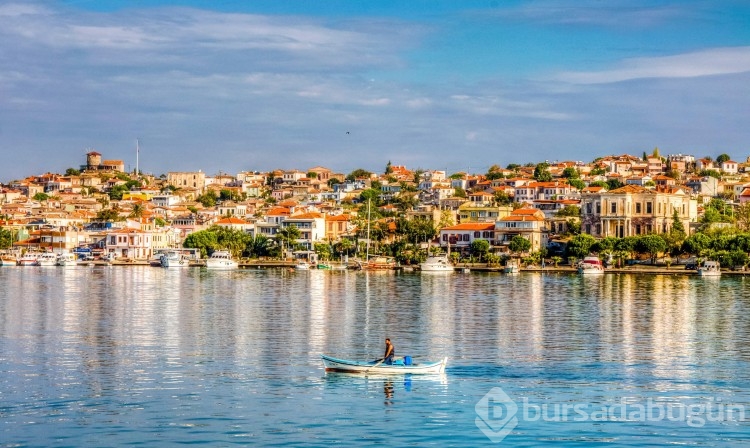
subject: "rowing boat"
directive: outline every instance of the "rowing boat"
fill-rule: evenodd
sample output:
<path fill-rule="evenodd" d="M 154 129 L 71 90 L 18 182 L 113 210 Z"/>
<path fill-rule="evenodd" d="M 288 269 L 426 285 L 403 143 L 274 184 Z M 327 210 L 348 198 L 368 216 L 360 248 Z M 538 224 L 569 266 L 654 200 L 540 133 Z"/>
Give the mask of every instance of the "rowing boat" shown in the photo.
<path fill-rule="evenodd" d="M 326 372 L 360 373 L 383 374 L 437 374 L 444 373 L 447 362 L 447 357 L 439 361 L 434 362 L 416 363 L 415 364 L 400 362 L 394 362 L 394 364 L 388 365 L 377 362 L 344 360 L 325 355 L 321 355 L 325 368 Z"/>

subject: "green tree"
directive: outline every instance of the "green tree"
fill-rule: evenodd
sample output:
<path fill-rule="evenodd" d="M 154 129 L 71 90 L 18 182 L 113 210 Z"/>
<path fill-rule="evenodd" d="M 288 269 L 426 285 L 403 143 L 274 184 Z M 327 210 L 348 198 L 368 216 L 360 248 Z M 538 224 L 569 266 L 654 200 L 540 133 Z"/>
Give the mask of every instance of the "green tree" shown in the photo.
<path fill-rule="evenodd" d="M 135 203 L 137 204 L 134 204 L 131 212 L 128 216 L 132 218 L 140 218 L 142 217 L 145 210 L 144 206 L 139 203 Z"/>
<path fill-rule="evenodd" d="M 490 244 L 487 240 L 481 239 L 476 239 L 469 245 L 470 252 L 473 256 L 477 256 L 481 262 L 484 259 L 490 248 Z"/>
<path fill-rule="evenodd" d="M 13 239 L 12 235 L 12 231 L 3 227 L 0 227 L 0 249 L 6 250 L 12 248 L 12 243 Z"/>
<path fill-rule="evenodd" d="M 294 225 L 290 225 L 282 227 L 277 233 L 276 238 L 277 242 L 284 247 L 294 250 L 298 249 L 298 241 L 301 237 L 301 233 L 298 227 Z"/>
<path fill-rule="evenodd" d="M 661 253 L 667 250 L 667 244 L 663 238 L 659 235 L 654 234 L 644 235 L 639 238 L 636 247 L 636 252 L 648 254 L 651 259 L 652 264 L 654 264 L 660 252 Z"/>
<path fill-rule="evenodd" d="M 623 186 L 625 185 L 622 182 L 617 179 L 610 179 L 606 181 L 607 186 L 606 186 L 609 191 L 614 190 Z"/>
<path fill-rule="evenodd" d="M 346 178 L 347 181 L 353 181 L 357 179 L 366 178 L 364 179 L 369 179 L 372 174 L 372 173 L 363 169 L 359 168 L 360 169 L 356 169 L 347 175 Z"/>
<path fill-rule="evenodd" d="M 541 182 L 547 182 L 552 180 L 552 177 L 548 170 L 550 165 L 545 162 L 541 162 L 543 163 L 538 163 L 535 167 L 533 175 L 534 179 Z"/>
<path fill-rule="evenodd" d="M 558 210 L 555 214 L 555 216 L 560 217 L 580 217 L 581 213 L 580 207 L 575 205 L 567 205 L 562 209 Z"/>
<path fill-rule="evenodd" d="M 50 196 L 49 195 L 45 193 L 39 192 L 40 193 L 36 193 L 32 198 L 34 200 L 40 202 L 48 201 L 50 198 Z"/>
<path fill-rule="evenodd" d="M 531 243 L 528 239 L 523 237 L 519 235 L 515 235 L 511 240 L 509 244 L 509 249 L 512 253 L 516 254 L 520 254 L 529 251 L 531 248 Z"/>
<path fill-rule="evenodd" d="M 391 161 L 389 160 L 386 165 L 385 171 L 384 173 L 385 175 L 389 175 L 393 173 L 393 169 L 391 163 Z"/>
<path fill-rule="evenodd" d="M 500 179 L 504 177 L 501 166 L 496 165 L 492 165 L 489 169 L 485 176 L 488 180 L 491 180 Z"/>
<path fill-rule="evenodd" d="M 592 236 L 587 234 L 582 234 L 574 236 L 568 243 L 567 246 L 567 252 L 569 256 L 573 256 L 577 258 L 583 258 L 589 254 L 593 245 L 596 243 L 596 239 Z"/>
<path fill-rule="evenodd" d="M 245 251 L 245 254 L 249 257 L 260 257 L 271 256 L 276 245 L 274 241 L 266 236 L 261 234 L 258 234 L 248 240 Z"/>
<path fill-rule="evenodd" d="M 454 190 L 454 197 L 465 198 L 467 197 L 466 191 L 463 188 L 459 187 L 455 187 Z"/>
<path fill-rule="evenodd" d="M 201 258 L 204 258 L 208 256 L 209 252 L 212 252 L 218 248 L 218 241 L 217 234 L 209 230 L 202 230 L 188 234 L 183 243 L 183 247 L 188 248 L 194 248 L 200 250 Z"/>
<path fill-rule="evenodd" d="M 582 226 L 581 221 L 576 219 L 571 218 L 567 220 L 566 225 L 567 229 L 567 233 L 571 234 L 572 235 L 579 235 L 581 234 Z"/>
<path fill-rule="evenodd" d="M 332 249 L 330 245 L 326 243 L 315 243 L 313 249 L 321 260 L 326 261 L 331 260 L 332 256 Z"/>
<path fill-rule="evenodd" d="M 586 185 L 582 180 L 578 179 L 570 179 L 568 182 L 570 185 L 578 190 L 582 190 L 587 187 L 586 186 Z"/>
<path fill-rule="evenodd" d="M 65 172 L 65 176 L 77 176 L 81 174 L 79 170 L 72 168 L 68 168 Z"/>
<path fill-rule="evenodd" d="M 103 209 L 97 212 L 96 219 L 98 221 L 110 222 L 121 221 L 122 219 L 117 211 L 113 209 L 109 208 L 107 209 Z"/>
<path fill-rule="evenodd" d="M 685 253 L 692 254 L 696 256 L 703 256 L 709 248 L 711 244 L 711 238 L 707 235 L 701 232 L 698 232 L 692 235 L 691 235 L 684 240 L 682 244 L 682 251 Z"/>
<path fill-rule="evenodd" d="M 219 198 L 214 190 L 210 190 L 205 193 L 197 197 L 196 200 L 201 203 L 204 207 L 209 208 L 216 206 L 217 202 Z"/>
<path fill-rule="evenodd" d="M 719 164 L 726 162 L 731 160 L 731 158 L 728 154 L 724 153 L 722 154 L 721 154 L 716 158 L 716 162 Z"/>
<path fill-rule="evenodd" d="M 217 242 L 217 248 L 222 248 L 230 251 L 233 257 L 241 257 L 252 237 L 252 236 L 243 230 L 226 227 L 212 226 L 209 230 L 216 234 Z"/>
<path fill-rule="evenodd" d="M 571 179 L 578 179 L 580 178 L 580 174 L 576 168 L 572 167 L 567 167 L 563 170 L 562 174 L 562 177 L 570 180 Z"/>
<path fill-rule="evenodd" d="M 504 191 L 495 191 L 493 194 L 493 200 L 496 205 L 501 206 L 510 206 L 513 202 L 513 198 L 509 194 Z"/>

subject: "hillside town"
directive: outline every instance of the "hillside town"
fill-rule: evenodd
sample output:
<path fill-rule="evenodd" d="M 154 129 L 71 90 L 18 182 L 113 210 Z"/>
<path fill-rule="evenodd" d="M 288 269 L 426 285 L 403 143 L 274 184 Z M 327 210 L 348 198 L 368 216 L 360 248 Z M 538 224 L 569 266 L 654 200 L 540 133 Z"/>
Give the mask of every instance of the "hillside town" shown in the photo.
<path fill-rule="evenodd" d="M 125 171 L 123 160 L 107 160 L 95 150 L 87 153 L 85 163 L 62 174 L 46 173 L 8 182 L 0 190 L 0 249 L 18 254 L 33 251 L 61 253 L 72 252 L 82 256 L 147 260 L 169 248 L 198 247 L 203 255 L 227 245 L 235 257 L 300 258 L 364 257 L 375 254 L 398 255 L 401 263 L 417 263 L 430 251 L 448 252 L 457 260 L 481 255 L 488 261 L 515 253 L 539 258 L 570 256 L 569 241 L 582 235 L 595 241 L 652 235 L 669 235 L 679 228 L 681 242 L 703 229 L 727 227 L 748 230 L 744 209 L 750 199 L 750 160 L 738 163 L 725 153 L 714 158 L 677 154 L 662 156 L 656 148 L 651 154 L 598 157 L 591 162 L 561 161 L 491 166 L 486 173 L 449 173 L 439 170 L 409 168 L 387 162 L 379 174 L 360 169 L 350 173 L 337 173 L 320 165 L 303 170 L 243 171 L 234 173 L 170 172 L 158 176 Z M 240 246 L 219 239 L 209 243 L 199 243 L 200 232 L 223 231 L 247 237 Z"/>

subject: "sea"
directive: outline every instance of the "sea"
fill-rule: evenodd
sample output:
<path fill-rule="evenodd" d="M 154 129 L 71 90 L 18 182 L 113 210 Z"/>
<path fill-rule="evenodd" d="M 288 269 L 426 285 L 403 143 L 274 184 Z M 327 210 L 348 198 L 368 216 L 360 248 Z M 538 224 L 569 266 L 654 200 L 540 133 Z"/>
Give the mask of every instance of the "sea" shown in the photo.
<path fill-rule="evenodd" d="M 568 273 L 441 273 L 252 269 L 224 272 L 193 268 L 169 269 L 141 266 L 99 266 L 74 268 L 0 267 L 0 447 L 241 446 L 597 446 L 606 444 L 618 446 L 747 446 L 750 441 L 750 279 L 739 277 L 706 278 L 684 275 L 609 274 L 591 278 Z M 443 375 L 352 375 L 324 372 L 321 354 L 356 360 L 374 360 L 382 356 L 386 336 L 393 341 L 397 356 L 410 355 L 415 363 L 449 359 Z"/>

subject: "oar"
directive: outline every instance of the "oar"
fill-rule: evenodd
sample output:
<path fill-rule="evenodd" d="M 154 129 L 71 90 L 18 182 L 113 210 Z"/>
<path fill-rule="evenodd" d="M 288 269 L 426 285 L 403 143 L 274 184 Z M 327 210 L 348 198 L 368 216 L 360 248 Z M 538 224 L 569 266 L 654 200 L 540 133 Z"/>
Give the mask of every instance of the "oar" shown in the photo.
<path fill-rule="evenodd" d="M 365 376 L 369 371 L 369 370 L 380 365 L 386 359 L 384 358 L 382 359 L 372 366 L 367 368 L 364 372 Z"/>

